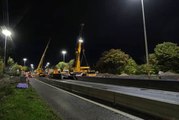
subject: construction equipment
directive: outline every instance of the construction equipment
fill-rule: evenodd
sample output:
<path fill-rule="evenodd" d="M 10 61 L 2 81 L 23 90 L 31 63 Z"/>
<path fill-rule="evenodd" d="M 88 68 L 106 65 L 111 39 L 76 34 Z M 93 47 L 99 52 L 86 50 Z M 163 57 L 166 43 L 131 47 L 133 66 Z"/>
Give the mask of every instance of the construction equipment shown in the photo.
<path fill-rule="evenodd" d="M 50 40 L 49 40 L 45 49 L 43 53 L 37 68 L 36 70 L 36 74 L 40 77 L 45 77 L 46 76 L 44 71 L 42 67 L 43 65 L 44 58 L 50 42 Z"/>
<path fill-rule="evenodd" d="M 58 68 L 56 66 L 55 68 L 54 66 L 53 71 L 49 77 L 56 79 L 62 79 L 62 75 Z"/>
<path fill-rule="evenodd" d="M 79 35 L 79 39 L 77 43 L 76 54 L 75 64 L 73 70 L 73 74 L 77 75 L 76 76 L 80 75 L 85 76 L 96 76 L 95 72 L 91 71 L 90 66 L 86 65 L 88 66 L 81 66 L 81 61 L 80 61 L 82 46 L 83 41 L 82 37 L 82 33 L 84 25 L 85 24 L 81 24 L 81 29 Z M 82 53 L 84 54 L 84 49 Z"/>

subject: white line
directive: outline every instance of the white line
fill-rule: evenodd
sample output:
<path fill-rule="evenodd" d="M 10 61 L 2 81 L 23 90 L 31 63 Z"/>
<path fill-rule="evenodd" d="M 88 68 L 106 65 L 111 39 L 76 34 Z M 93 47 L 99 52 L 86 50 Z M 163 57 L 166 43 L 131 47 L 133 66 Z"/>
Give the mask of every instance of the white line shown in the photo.
<path fill-rule="evenodd" d="M 77 95 L 64 90 L 59 88 L 46 83 L 36 79 L 35 80 L 47 85 L 53 88 L 60 90 L 64 92 L 66 92 L 66 93 L 79 98 L 88 102 L 92 103 L 96 105 L 104 108 L 117 113 L 128 117 L 135 120 L 145 120 L 140 118 L 139 118 L 135 116 L 129 114 L 118 110 L 107 106 L 96 102 L 85 98 Z"/>

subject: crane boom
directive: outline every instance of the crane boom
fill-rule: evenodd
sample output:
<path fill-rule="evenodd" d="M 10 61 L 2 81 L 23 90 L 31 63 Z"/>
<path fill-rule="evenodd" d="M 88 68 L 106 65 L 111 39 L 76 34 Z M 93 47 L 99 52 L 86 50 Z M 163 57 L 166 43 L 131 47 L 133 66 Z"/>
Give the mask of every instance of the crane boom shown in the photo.
<path fill-rule="evenodd" d="M 51 40 L 49 40 L 45 49 L 43 53 L 37 68 L 37 70 L 36 70 L 38 75 L 42 73 L 42 67 L 45 55 L 49 45 L 50 41 Z"/>
<path fill-rule="evenodd" d="M 82 40 L 82 33 L 84 25 L 85 24 L 81 24 L 81 27 L 79 35 L 79 39 L 77 43 L 76 53 L 76 57 L 75 62 L 74 72 L 80 72 L 80 66 L 81 68 L 80 64 L 81 66 L 80 60 L 81 50 L 81 46 L 83 41 Z"/>

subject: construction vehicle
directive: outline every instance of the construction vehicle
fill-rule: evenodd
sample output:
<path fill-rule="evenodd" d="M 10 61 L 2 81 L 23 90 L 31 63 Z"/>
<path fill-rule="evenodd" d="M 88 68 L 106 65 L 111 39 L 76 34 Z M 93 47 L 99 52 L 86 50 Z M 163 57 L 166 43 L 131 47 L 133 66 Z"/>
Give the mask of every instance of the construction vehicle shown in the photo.
<path fill-rule="evenodd" d="M 81 66 L 81 58 L 80 60 L 81 56 L 81 52 L 84 54 L 82 55 L 86 55 L 84 53 L 84 48 L 82 52 L 82 45 L 83 41 L 82 37 L 82 33 L 84 25 L 85 24 L 81 24 L 81 29 L 79 34 L 79 38 L 77 43 L 76 52 L 76 56 L 75 63 L 72 74 L 76 76 L 96 76 L 96 74 L 94 70 L 93 71 L 89 68 L 91 67 L 87 65 L 88 66 Z"/>
<path fill-rule="evenodd" d="M 50 73 L 49 77 L 51 78 L 58 79 L 62 79 L 62 75 L 60 71 L 57 67 L 54 67 L 52 72 Z"/>
<path fill-rule="evenodd" d="M 37 68 L 36 70 L 36 74 L 40 77 L 45 77 L 46 76 L 45 72 L 42 67 L 43 65 L 44 58 L 50 42 L 50 40 L 49 40 L 45 49 L 43 53 Z"/>

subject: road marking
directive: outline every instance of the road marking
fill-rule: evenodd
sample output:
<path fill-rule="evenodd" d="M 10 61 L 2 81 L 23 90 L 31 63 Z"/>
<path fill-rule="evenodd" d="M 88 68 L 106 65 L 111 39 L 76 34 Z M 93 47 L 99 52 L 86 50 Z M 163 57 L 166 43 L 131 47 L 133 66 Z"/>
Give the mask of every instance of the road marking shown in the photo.
<path fill-rule="evenodd" d="M 118 110 L 107 106 L 96 102 L 85 98 L 75 94 L 69 92 L 59 88 L 46 83 L 41 81 L 34 78 L 35 80 L 44 84 L 53 88 L 60 90 L 64 92 L 66 92 L 66 93 L 81 99 L 88 102 L 92 103 L 96 105 L 104 108 L 114 112 L 128 117 L 135 120 L 143 120 L 145 119 L 139 118 L 137 117 L 124 112 Z"/>

